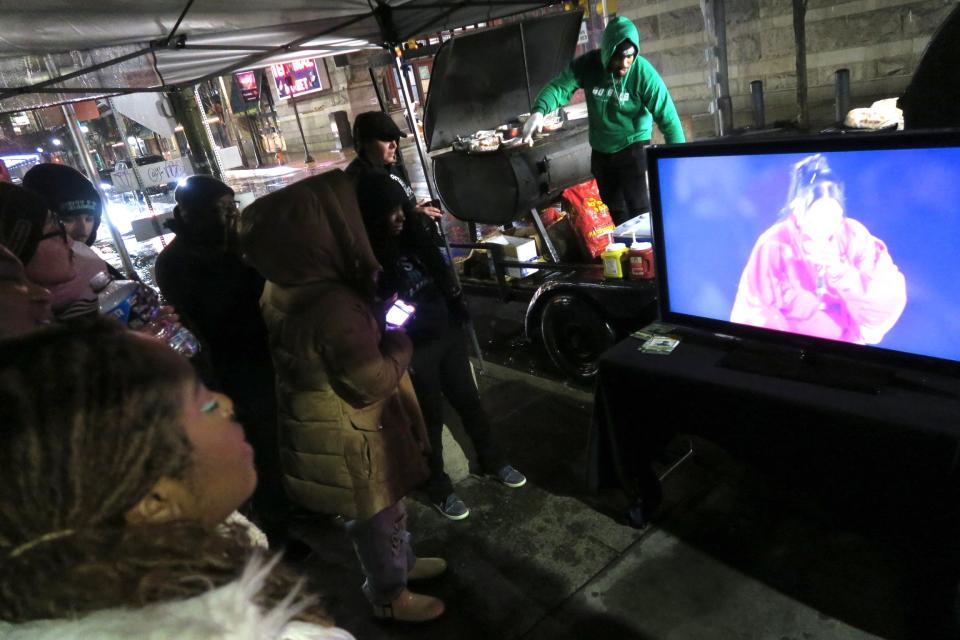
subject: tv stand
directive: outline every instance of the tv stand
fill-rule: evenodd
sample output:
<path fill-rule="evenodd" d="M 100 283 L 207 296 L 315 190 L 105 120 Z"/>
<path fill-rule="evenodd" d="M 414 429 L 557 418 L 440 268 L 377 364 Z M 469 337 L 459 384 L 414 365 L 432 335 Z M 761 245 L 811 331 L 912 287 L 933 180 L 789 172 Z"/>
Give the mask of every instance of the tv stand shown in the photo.
<path fill-rule="evenodd" d="M 889 536 L 889 526 L 908 526 L 947 541 L 930 556 L 952 560 L 933 569 L 953 591 L 955 541 L 960 533 L 960 377 L 893 367 L 879 371 L 870 365 L 802 357 L 800 352 L 734 344 L 731 338 L 677 328 L 668 332 L 682 338 L 671 354 L 643 353 L 638 340 L 630 337 L 610 349 L 600 358 L 587 474 L 593 488 L 621 490 L 646 519 L 662 488 L 668 496 L 674 486 L 659 487 L 651 464 L 676 435 L 698 436 L 718 445 L 731 454 L 808 491 L 816 498 Z"/>
<path fill-rule="evenodd" d="M 590 476 L 596 487 L 613 486 L 634 494 L 642 490 L 642 479 L 649 476 L 649 463 L 676 433 L 701 436 L 733 449 L 754 453 L 787 467 L 802 469 L 804 477 L 815 477 L 846 468 L 863 470 L 877 486 L 871 488 L 872 495 L 883 495 L 882 488 L 894 492 L 924 481 L 960 488 L 960 376 L 921 373 L 895 367 L 884 368 L 836 357 L 801 355 L 801 351 L 751 344 L 732 344 L 732 339 L 676 328 L 682 342 L 668 355 L 641 352 L 636 338 L 629 338 L 604 353 L 599 364 Z M 650 399 L 670 415 L 666 420 L 646 419 L 639 397 Z M 911 482 L 903 486 L 902 478 L 911 478 Z"/>
<path fill-rule="evenodd" d="M 875 395 L 896 379 L 895 372 L 889 368 L 858 362 L 841 357 L 816 354 L 800 349 L 749 341 L 738 342 L 720 361 L 720 366 L 731 369 L 862 393 Z"/>

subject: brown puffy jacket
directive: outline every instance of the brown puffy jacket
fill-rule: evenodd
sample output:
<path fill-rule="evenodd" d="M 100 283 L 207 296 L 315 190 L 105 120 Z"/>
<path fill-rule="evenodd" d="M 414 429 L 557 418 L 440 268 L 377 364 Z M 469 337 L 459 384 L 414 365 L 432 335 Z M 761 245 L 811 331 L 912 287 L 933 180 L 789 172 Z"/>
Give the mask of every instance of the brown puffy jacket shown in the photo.
<path fill-rule="evenodd" d="M 396 502 L 425 480 L 427 472 L 422 450 L 427 445 L 423 422 L 407 372 L 412 349 L 408 338 L 400 332 L 382 332 L 369 304 L 374 275 L 379 268 L 370 249 L 357 208 L 352 184 L 342 171 L 335 171 L 306 179 L 261 198 L 243 212 L 240 242 L 245 258 L 268 280 L 260 301 L 276 370 L 281 453 L 285 484 L 292 500 L 311 510 L 364 520 Z"/>

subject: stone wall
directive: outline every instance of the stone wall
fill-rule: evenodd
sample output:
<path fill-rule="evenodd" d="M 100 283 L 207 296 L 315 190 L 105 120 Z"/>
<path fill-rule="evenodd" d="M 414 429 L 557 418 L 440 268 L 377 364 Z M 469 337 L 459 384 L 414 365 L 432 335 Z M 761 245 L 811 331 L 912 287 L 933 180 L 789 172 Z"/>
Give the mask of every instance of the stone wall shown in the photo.
<path fill-rule="evenodd" d="M 336 67 L 334 58 L 326 58 L 326 64 L 332 87 L 331 91 L 305 96 L 297 100 L 297 105 L 309 149 L 314 154 L 340 150 L 340 139 L 332 125 L 331 114 L 336 111 L 347 111 L 351 124 L 356 113 L 379 108 L 368 69 L 373 58 L 382 55 L 378 50 L 370 52 L 357 52 L 347 56 L 348 66 Z M 303 148 L 293 109 L 288 101 L 277 101 L 278 122 L 287 145 L 287 155 L 292 160 L 303 160 Z"/>
<path fill-rule="evenodd" d="M 853 0 L 846 2 L 808 0 L 806 20 L 808 99 L 812 129 L 817 130 L 833 123 L 835 72 L 842 68 L 850 69 L 851 107 L 868 106 L 875 100 L 900 95 L 908 83 L 930 38 L 956 4 L 956 0 Z M 753 121 L 750 109 L 750 81 L 763 81 L 767 125 L 795 120 L 799 111 L 796 100 L 795 47 L 791 0 L 726 0 L 726 12 L 729 82 L 734 109 L 734 128 L 748 127 Z M 697 138 L 714 135 L 714 116 L 709 112 L 710 96 L 706 58 L 707 39 L 699 0 L 619 0 L 619 14 L 634 20 L 641 34 L 641 54 L 647 57 L 662 74 L 682 114 Z"/>

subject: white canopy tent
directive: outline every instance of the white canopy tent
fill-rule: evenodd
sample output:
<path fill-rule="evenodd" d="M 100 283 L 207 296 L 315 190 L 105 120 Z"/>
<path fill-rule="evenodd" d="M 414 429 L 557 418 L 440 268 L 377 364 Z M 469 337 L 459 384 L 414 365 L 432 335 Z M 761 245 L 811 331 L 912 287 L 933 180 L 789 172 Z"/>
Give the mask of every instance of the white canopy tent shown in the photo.
<path fill-rule="evenodd" d="M 0 114 L 110 95 L 140 92 L 161 92 L 240 70 L 260 67 L 295 58 L 330 56 L 364 48 L 376 48 L 424 35 L 536 9 L 554 3 L 513 0 L 185 0 L 28 0 L 0 0 L 3 29 L 0 33 Z"/>

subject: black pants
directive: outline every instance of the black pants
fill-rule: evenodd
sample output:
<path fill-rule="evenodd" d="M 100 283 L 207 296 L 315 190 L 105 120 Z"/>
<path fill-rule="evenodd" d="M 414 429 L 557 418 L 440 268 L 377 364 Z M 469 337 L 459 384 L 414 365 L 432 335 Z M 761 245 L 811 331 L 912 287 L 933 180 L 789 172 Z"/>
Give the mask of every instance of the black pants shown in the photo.
<path fill-rule="evenodd" d="M 459 416 L 466 432 L 472 440 L 482 472 L 495 472 L 507 464 L 493 439 L 488 417 L 480 402 L 479 394 L 470 369 L 466 345 L 466 336 L 463 328 L 451 328 L 440 337 L 428 340 L 416 340 L 411 365 L 411 377 L 424 418 L 432 450 L 429 462 L 431 476 L 425 488 L 431 500 L 438 502 L 453 492 L 452 483 L 443 466 L 442 432 L 443 428 L 443 398 L 446 397 Z"/>
<path fill-rule="evenodd" d="M 279 548 L 286 544 L 288 522 L 292 506 L 282 484 L 282 468 L 280 460 L 274 370 L 270 360 L 238 360 L 218 366 L 219 388 L 233 399 L 237 419 L 243 426 L 247 441 L 251 444 L 255 453 L 254 462 L 258 479 L 256 488 L 251 498 L 248 514 L 267 535 L 271 546 Z"/>
<path fill-rule="evenodd" d="M 615 224 L 618 225 L 635 216 L 649 211 L 649 201 L 646 182 L 646 162 L 643 148 L 650 140 L 636 142 L 615 153 L 609 154 L 593 150 L 591 158 L 591 170 L 597 182 L 601 198 L 608 208 Z"/>

